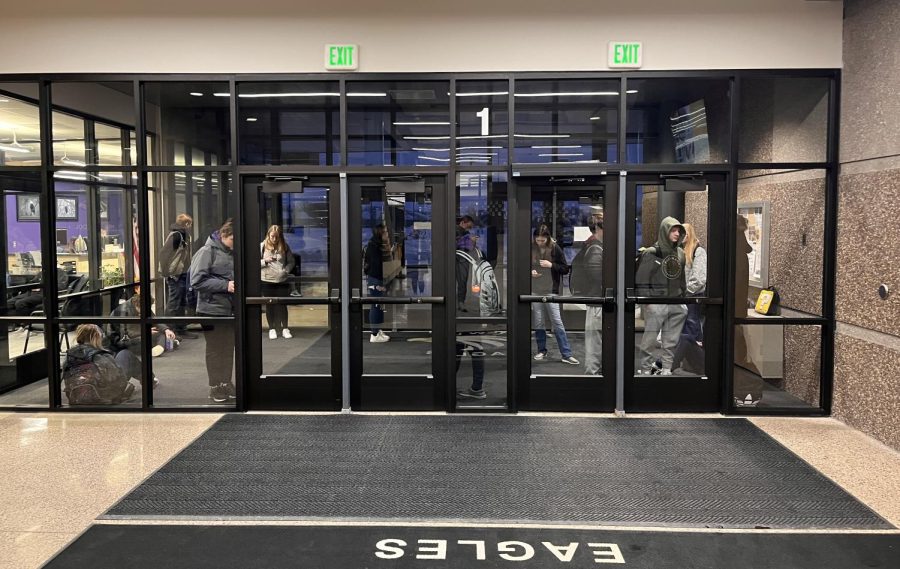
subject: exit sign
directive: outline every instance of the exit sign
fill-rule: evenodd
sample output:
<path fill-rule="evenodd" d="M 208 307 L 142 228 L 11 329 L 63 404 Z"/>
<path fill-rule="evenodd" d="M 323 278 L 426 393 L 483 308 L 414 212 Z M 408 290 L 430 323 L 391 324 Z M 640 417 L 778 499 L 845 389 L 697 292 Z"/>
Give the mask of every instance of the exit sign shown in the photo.
<path fill-rule="evenodd" d="M 640 68 L 642 65 L 642 42 L 629 42 L 609 41 L 608 67 L 613 68 Z"/>
<path fill-rule="evenodd" d="M 355 44 L 327 44 L 325 48 L 324 58 L 326 70 L 357 70 L 359 66 L 359 46 Z"/>

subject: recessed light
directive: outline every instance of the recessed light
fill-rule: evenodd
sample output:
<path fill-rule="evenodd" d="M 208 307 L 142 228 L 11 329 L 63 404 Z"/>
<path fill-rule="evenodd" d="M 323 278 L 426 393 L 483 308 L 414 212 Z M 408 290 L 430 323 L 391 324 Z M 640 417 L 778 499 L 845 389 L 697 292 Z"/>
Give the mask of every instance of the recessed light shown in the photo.
<path fill-rule="evenodd" d="M 247 117 L 246 120 L 248 122 L 256 122 L 258 119 L 255 117 Z"/>
<path fill-rule="evenodd" d="M 203 96 L 203 93 L 199 92 L 190 92 L 189 94 L 196 97 L 200 97 Z"/>

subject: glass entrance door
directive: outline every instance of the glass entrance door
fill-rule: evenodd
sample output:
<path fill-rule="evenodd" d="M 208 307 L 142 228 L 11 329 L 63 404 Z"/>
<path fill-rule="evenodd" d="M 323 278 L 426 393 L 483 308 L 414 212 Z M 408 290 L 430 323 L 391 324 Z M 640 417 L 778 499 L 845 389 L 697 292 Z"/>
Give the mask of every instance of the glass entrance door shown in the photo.
<path fill-rule="evenodd" d="M 724 229 L 726 216 L 725 201 L 726 185 L 724 175 L 674 175 L 628 176 L 626 185 L 625 268 L 625 323 L 624 402 L 626 411 L 716 411 L 721 406 L 723 310 L 726 236 Z"/>
<path fill-rule="evenodd" d="M 352 408 L 364 410 L 433 410 L 446 408 L 447 351 L 446 346 L 445 281 L 447 273 L 448 225 L 445 220 L 446 176 L 354 177 L 348 179 L 350 199 L 350 275 L 351 280 L 350 391 Z"/>
<path fill-rule="evenodd" d="M 617 179 L 602 177 L 556 177 L 549 178 L 528 178 L 517 180 L 516 195 L 519 204 L 515 247 L 518 324 L 514 350 L 518 368 L 527 372 L 518 374 L 518 407 L 528 410 L 613 411 L 615 404 L 615 304 Z"/>
<path fill-rule="evenodd" d="M 254 409 L 303 410 L 336 410 L 341 408 L 340 217 L 339 179 L 335 177 L 279 176 L 250 176 L 243 179 L 244 205 L 247 212 L 243 264 L 246 277 L 246 354 L 249 373 L 249 407 Z"/>

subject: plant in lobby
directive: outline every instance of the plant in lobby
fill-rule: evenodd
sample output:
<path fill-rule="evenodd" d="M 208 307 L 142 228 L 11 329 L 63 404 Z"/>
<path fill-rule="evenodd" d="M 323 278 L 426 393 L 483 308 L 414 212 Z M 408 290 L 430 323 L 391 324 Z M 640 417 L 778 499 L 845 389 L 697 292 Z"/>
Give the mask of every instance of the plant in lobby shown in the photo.
<path fill-rule="evenodd" d="M 124 284 L 124 273 L 122 269 L 118 267 L 103 267 L 101 270 L 102 287 L 109 287 Z"/>

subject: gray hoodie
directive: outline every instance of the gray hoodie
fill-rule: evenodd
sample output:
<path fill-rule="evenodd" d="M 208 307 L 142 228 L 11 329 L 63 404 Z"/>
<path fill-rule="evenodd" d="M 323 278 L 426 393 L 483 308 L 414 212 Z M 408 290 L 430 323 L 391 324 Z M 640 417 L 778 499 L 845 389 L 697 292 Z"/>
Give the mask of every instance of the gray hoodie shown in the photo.
<path fill-rule="evenodd" d="M 641 251 L 638 260 L 635 279 L 635 288 L 638 296 L 679 297 L 684 296 L 686 291 L 685 278 L 685 256 L 681 245 L 686 234 L 685 229 L 678 220 L 672 217 L 666 217 L 661 222 L 658 235 L 658 239 L 654 245 Z M 669 234 L 673 228 L 678 228 L 680 232 L 678 241 L 674 244 L 669 238 Z"/>
<path fill-rule="evenodd" d="M 191 280 L 191 286 L 197 293 L 197 313 L 202 315 L 215 316 L 232 316 L 234 311 L 233 302 L 234 294 L 228 292 L 228 282 L 234 280 L 234 259 L 232 250 L 223 245 L 217 231 L 207 239 L 206 243 L 193 257 L 190 268 Z"/>

